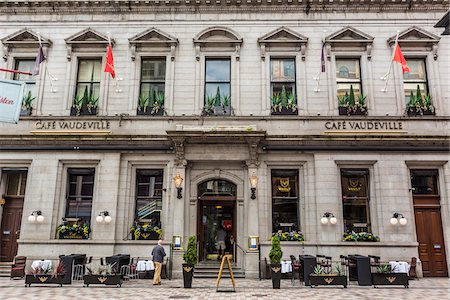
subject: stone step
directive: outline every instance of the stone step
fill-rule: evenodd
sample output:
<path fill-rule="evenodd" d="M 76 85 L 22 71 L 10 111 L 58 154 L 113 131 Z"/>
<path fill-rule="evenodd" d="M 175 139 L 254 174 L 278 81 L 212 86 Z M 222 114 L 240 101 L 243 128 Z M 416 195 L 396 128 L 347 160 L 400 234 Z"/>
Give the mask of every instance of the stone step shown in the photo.
<path fill-rule="evenodd" d="M 11 265 L 14 263 L 12 262 L 0 262 L 0 277 L 10 277 L 11 271 Z"/>

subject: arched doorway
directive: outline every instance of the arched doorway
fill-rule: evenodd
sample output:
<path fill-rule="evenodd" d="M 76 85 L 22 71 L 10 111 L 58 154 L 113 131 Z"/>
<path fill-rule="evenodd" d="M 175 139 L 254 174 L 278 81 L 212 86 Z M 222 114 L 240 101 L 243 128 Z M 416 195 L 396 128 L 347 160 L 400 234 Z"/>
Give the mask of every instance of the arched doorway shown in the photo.
<path fill-rule="evenodd" d="M 236 239 L 236 192 L 237 188 L 234 183 L 220 179 L 214 179 L 198 184 L 198 196 L 197 239 L 199 242 L 199 261 L 218 260 L 219 253 L 217 239 L 217 235 L 225 235 L 225 253 L 233 254 L 233 245 L 231 241 Z"/>

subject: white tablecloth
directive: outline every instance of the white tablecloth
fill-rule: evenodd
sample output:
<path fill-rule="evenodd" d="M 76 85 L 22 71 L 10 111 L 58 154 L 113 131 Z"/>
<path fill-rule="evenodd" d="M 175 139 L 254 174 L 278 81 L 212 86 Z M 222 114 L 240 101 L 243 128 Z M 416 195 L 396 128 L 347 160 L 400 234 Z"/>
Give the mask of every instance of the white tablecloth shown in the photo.
<path fill-rule="evenodd" d="M 136 270 L 139 271 L 145 271 L 154 270 L 154 266 L 153 261 L 145 260 L 143 261 L 138 261 L 136 266 Z"/>
<path fill-rule="evenodd" d="M 42 268 L 44 270 L 48 269 L 52 267 L 52 261 L 50 260 L 35 260 L 37 261 L 33 261 L 31 265 L 31 267 L 34 271 L 37 268 Z"/>
<path fill-rule="evenodd" d="M 292 262 L 289 260 L 284 260 L 282 261 L 281 262 L 281 273 L 288 273 L 292 272 Z"/>
<path fill-rule="evenodd" d="M 409 274 L 410 265 L 406 262 L 400 261 L 390 261 L 389 263 L 391 267 L 392 272 L 395 273 L 405 273 Z"/>

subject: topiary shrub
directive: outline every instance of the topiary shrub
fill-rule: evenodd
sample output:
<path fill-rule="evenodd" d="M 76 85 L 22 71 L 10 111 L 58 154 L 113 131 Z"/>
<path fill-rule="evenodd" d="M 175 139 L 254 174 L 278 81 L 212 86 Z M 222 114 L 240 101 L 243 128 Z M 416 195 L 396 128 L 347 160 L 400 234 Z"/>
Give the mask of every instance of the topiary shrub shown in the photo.
<path fill-rule="evenodd" d="M 269 253 L 269 257 L 272 264 L 279 264 L 281 260 L 283 253 L 281 249 L 280 242 L 280 240 L 278 236 L 273 236 L 272 238 L 272 242 L 271 249 Z"/>
<path fill-rule="evenodd" d="M 197 257 L 196 238 L 195 236 L 190 236 L 188 241 L 188 245 L 186 250 L 184 254 L 183 255 L 183 260 L 188 264 L 193 264 L 197 263 L 198 257 Z"/>

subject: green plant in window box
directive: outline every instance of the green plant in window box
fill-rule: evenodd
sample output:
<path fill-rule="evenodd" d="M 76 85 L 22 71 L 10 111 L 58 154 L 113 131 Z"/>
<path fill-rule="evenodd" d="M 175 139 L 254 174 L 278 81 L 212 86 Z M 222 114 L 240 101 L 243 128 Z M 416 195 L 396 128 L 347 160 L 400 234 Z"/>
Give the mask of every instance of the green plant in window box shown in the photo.
<path fill-rule="evenodd" d="M 304 236 L 300 231 L 297 231 L 283 232 L 280 230 L 277 232 L 272 234 L 272 237 L 278 237 L 280 241 L 297 241 L 301 242 L 305 241 Z"/>
<path fill-rule="evenodd" d="M 158 93 L 155 93 L 154 101 L 153 102 L 151 114 L 158 114 L 159 112 L 164 110 L 164 102 L 165 98 L 164 93 L 160 92 L 156 92 Z"/>
<path fill-rule="evenodd" d="M 230 95 L 224 95 L 223 98 L 222 106 L 222 110 L 223 114 L 226 114 L 227 113 L 226 109 L 229 107 L 230 103 Z"/>
<path fill-rule="evenodd" d="M 410 97 L 409 101 L 406 106 L 406 111 L 408 115 L 431 115 L 435 113 L 435 109 L 433 105 L 432 104 L 432 96 L 429 94 L 422 96 L 422 94 L 419 85 L 417 85 L 417 88 L 415 96 L 413 92 L 412 89 L 410 93 Z"/>
<path fill-rule="evenodd" d="M 212 95 L 208 95 L 207 98 L 206 103 L 202 111 L 202 115 L 211 115 L 215 113 L 215 105 L 216 97 Z"/>
<path fill-rule="evenodd" d="M 98 103 L 99 97 L 94 97 L 96 96 L 92 94 L 89 98 L 87 105 L 87 109 L 91 114 L 94 109 L 97 109 L 98 105 Z"/>
<path fill-rule="evenodd" d="M 146 112 L 148 110 L 149 104 L 149 97 L 145 97 L 144 95 L 140 95 L 138 101 L 138 110 L 142 112 Z"/>
<path fill-rule="evenodd" d="M 368 111 L 366 101 L 367 96 L 362 94 L 355 96 L 354 90 L 352 85 L 350 85 L 350 90 L 343 95 L 337 96 L 338 100 L 338 107 L 340 115 L 367 115 Z"/>
<path fill-rule="evenodd" d="M 27 91 L 29 92 L 23 97 L 22 104 L 22 110 L 26 111 L 28 115 L 31 115 L 32 109 L 32 104 L 36 97 L 33 97 L 31 91 Z"/>
<path fill-rule="evenodd" d="M 344 241 L 353 241 L 357 242 L 361 241 L 366 242 L 379 242 L 380 240 L 381 239 L 377 236 L 367 232 L 361 232 L 357 233 L 353 231 L 349 231 L 345 233 L 343 237 Z"/>
<path fill-rule="evenodd" d="M 286 108 L 291 110 L 292 112 L 296 112 L 297 110 L 297 105 L 296 100 L 295 93 L 289 93 L 287 96 L 287 103 Z"/>
<path fill-rule="evenodd" d="M 136 223 L 135 225 L 130 228 L 130 231 L 134 240 L 156 240 L 160 239 L 162 235 L 162 231 L 159 227 L 150 225 L 151 224 L 144 224 Z"/>
<path fill-rule="evenodd" d="M 58 239 L 88 239 L 91 231 L 90 227 L 86 223 L 80 224 L 70 224 L 66 222 L 58 226 L 56 231 Z"/>
<path fill-rule="evenodd" d="M 277 112 L 277 109 L 280 113 L 282 108 L 281 103 L 281 99 L 279 93 L 274 93 L 271 99 L 272 105 L 272 110 L 273 112 Z"/>

